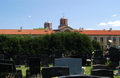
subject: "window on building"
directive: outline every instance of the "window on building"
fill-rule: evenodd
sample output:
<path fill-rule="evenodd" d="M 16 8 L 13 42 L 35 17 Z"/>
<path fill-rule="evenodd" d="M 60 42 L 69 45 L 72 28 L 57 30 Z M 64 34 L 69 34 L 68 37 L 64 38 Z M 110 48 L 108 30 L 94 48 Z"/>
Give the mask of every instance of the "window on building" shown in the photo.
<path fill-rule="evenodd" d="M 110 37 L 107 37 L 107 41 L 110 40 Z"/>
<path fill-rule="evenodd" d="M 49 29 L 49 25 L 48 23 L 48 27 Z"/>
<path fill-rule="evenodd" d="M 103 41 L 103 37 L 102 38 L 101 36 L 100 41 Z"/>
<path fill-rule="evenodd" d="M 97 37 L 93 37 L 95 38 L 93 39 L 97 41 Z"/>
<path fill-rule="evenodd" d="M 120 37 L 119 40 L 120 42 Z"/>
<path fill-rule="evenodd" d="M 116 41 L 116 38 L 114 36 L 113 41 Z"/>

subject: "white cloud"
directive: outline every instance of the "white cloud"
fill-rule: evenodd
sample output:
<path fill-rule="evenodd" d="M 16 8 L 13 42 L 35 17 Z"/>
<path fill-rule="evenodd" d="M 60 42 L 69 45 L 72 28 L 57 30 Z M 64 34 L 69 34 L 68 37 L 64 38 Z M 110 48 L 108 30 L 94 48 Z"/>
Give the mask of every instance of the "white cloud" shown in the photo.
<path fill-rule="evenodd" d="M 88 30 L 93 30 L 95 29 L 87 28 L 89 29 L 85 29 Z"/>
<path fill-rule="evenodd" d="M 120 21 L 116 20 L 118 21 L 114 21 L 112 22 L 110 21 L 106 24 L 111 25 L 115 27 L 120 26 Z"/>
<path fill-rule="evenodd" d="M 119 14 L 113 14 L 115 15 L 111 15 L 111 17 L 114 17 L 118 15 Z"/>
<path fill-rule="evenodd" d="M 98 25 L 108 25 L 105 23 L 101 23 Z"/>
<path fill-rule="evenodd" d="M 32 18 L 31 17 L 30 14 L 28 17 Z"/>

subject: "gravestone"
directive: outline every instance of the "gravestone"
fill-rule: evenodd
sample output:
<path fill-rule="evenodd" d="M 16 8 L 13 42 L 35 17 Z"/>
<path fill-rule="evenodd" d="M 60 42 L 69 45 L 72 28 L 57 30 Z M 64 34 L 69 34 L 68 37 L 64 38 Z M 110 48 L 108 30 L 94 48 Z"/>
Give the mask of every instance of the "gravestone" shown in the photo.
<path fill-rule="evenodd" d="M 0 63 L 0 78 L 5 78 L 5 77 L 8 73 L 12 73 L 13 71 L 13 65 L 11 64 L 4 63 Z"/>
<path fill-rule="evenodd" d="M 57 78 L 111 78 L 109 77 L 97 76 L 92 76 L 80 75 L 72 75 L 68 76 L 60 76 Z"/>
<path fill-rule="evenodd" d="M 118 69 L 118 73 L 115 74 L 118 76 L 120 76 L 120 69 Z M 119 68 L 120 66 L 120 60 L 119 62 Z"/>
<path fill-rule="evenodd" d="M 12 64 L 13 67 L 12 68 L 13 71 L 12 72 L 15 76 L 16 72 L 16 69 L 14 61 L 6 60 L 4 60 L 0 59 L 0 63 L 11 64 Z"/>
<path fill-rule="evenodd" d="M 29 62 L 30 66 L 29 64 L 30 71 L 30 75 L 35 75 L 40 74 L 40 58 L 36 57 L 31 57 L 30 59 L 29 57 Z"/>
<path fill-rule="evenodd" d="M 71 55 L 70 58 L 77 58 L 82 59 L 82 66 L 85 66 L 86 64 L 86 56 L 81 54 L 82 55 Z"/>
<path fill-rule="evenodd" d="M 91 75 L 96 76 L 103 76 L 107 77 L 114 78 L 113 71 L 114 70 L 102 69 L 92 69 L 91 71 Z"/>
<path fill-rule="evenodd" d="M 69 67 L 44 67 L 46 68 L 42 68 L 42 78 L 49 78 L 57 76 L 62 76 L 69 75 Z"/>
<path fill-rule="evenodd" d="M 44 54 L 42 54 L 41 57 L 41 62 L 43 67 L 48 67 L 49 66 L 48 63 L 48 55 Z"/>
<path fill-rule="evenodd" d="M 49 64 L 54 64 L 54 59 L 56 58 L 52 55 L 50 55 L 49 58 Z"/>
<path fill-rule="evenodd" d="M 27 63 L 28 59 L 26 55 L 20 55 L 19 58 L 19 65 L 25 65 L 25 60 Z"/>
<path fill-rule="evenodd" d="M 14 77 L 18 78 L 22 78 L 22 70 L 17 70 L 16 76 Z"/>
<path fill-rule="evenodd" d="M 0 54 L 0 59 L 4 59 L 4 55 L 2 54 Z"/>
<path fill-rule="evenodd" d="M 101 59 L 99 58 L 103 58 L 103 51 L 99 50 L 95 50 L 94 53 L 94 58 Z"/>
<path fill-rule="evenodd" d="M 4 59 L 9 60 L 10 60 L 11 56 L 11 54 L 6 53 L 2 53 L 4 54 Z"/>
<path fill-rule="evenodd" d="M 105 65 L 97 64 L 95 65 L 93 65 L 92 69 L 106 69 L 106 66 Z"/>
<path fill-rule="evenodd" d="M 62 50 L 58 49 L 60 50 L 56 50 L 55 53 L 55 58 L 62 58 Z"/>
<path fill-rule="evenodd" d="M 26 71 L 26 78 L 30 78 L 30 70 L 28 68 Z"/>
<path fill-rule="evenodd" d="M 70 75 L 78 74 L 82 74 L 82 59 L 74 58 L 58 58 L 60 59 L 55 59 L 55 66 L 64 66 L 69 67 L 70 73 L 69 71 Z"/>
<path fill-rule="evenodd" d="M 119 49 L 112 47 L 111 47 L 108 49 L 109 53 L 109 57 L 112 64 L 114 63 L 114 65 L 110 66 L 110 69 L 115 69 L 119 64 L 120 57 L 120 53 Z"/>

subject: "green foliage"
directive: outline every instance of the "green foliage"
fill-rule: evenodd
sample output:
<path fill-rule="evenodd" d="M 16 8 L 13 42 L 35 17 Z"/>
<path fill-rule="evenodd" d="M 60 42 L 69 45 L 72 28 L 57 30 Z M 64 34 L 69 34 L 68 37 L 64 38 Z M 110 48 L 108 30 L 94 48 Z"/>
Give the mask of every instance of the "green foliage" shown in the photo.
<path fill-rule="evenodd" d="M 92 41 L 93 47 L 93 49 L 96 50 L 100 50 L 101 48 L 101 47 L 100 43 L 95 40 Z"/>
<path fill-rule="evenodd" d="M 22 35 L 5 35 L 1 34 L 0 37 L 0 52 L 10 53 L 13 54 L 20 53 L 24 54 L 28 53 L 32 54 L 36 56 L 39 54 L 47 54 L 49 55 L 54 53 L 56 49 L 62 49 L 64 53 L 65 52 L 70 52 L 72 50 L 76 51 L 79 55 L 82 52 L 89 52 L 89 53 L 93 51 L 93 48 L 92 43 L 90 39 L 87 35 L 78 33 L 76 32 L 68 33 L 60 32 L 58 33 L 53 33 L 49 35 L 50 34 L 47 34 L 39 36 L 32 37 L 31 35 L 27 35 L 23 37 Z"/>
<path fill-rule="evenodd" d="M 32 30 L 44 30 L 44 28 L 35 28 Z"/>

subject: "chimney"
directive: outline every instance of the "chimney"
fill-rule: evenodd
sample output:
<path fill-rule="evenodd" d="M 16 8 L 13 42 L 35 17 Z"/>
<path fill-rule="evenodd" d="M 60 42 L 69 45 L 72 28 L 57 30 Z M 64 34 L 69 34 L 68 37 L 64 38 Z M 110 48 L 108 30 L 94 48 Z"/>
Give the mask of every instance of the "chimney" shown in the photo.
<path fill-rule="evenodd" d="M 83 33 L 84 29 L 84 28 L 81 29 Z"/>
<path fill-rule="evenodd" d="M 20 28 L 20 32 L 22 32 L 22 25 Z"/>
<path fill-rule="evenodd" d="M 110 31 L 111 33 L 112 29 L 111 27 L 109 31 Z"/>
<path fill-rule="evenodd" d="M 105 30 L 104 28 L 103 30 Z"/>

